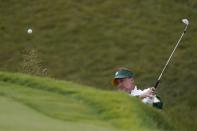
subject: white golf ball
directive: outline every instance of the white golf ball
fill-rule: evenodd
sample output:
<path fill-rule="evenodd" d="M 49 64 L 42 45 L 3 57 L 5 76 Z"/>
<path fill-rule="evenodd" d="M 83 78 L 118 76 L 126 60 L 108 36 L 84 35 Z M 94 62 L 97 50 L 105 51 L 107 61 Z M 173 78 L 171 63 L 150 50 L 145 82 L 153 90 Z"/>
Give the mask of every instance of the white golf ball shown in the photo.
<path fill-rule="evenodd" d="M 28 34 L 31 34 L 32 33 L 32 29 L 30 27 L 27 31 Z"/>

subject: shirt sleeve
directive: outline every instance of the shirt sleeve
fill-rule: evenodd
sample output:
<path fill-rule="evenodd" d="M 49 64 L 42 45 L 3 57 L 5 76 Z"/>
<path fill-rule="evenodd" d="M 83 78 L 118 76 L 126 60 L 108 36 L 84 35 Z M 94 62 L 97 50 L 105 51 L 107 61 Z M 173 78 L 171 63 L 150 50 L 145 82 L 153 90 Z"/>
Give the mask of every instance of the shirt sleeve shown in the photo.
<path fill-rule="evenodd" d="M 130 95 L 133 96 L 140 96 L 142 92 L 142 90 L 136 88 L 138 87 L 136 85 L 135 88 L 132 90 Z"/>

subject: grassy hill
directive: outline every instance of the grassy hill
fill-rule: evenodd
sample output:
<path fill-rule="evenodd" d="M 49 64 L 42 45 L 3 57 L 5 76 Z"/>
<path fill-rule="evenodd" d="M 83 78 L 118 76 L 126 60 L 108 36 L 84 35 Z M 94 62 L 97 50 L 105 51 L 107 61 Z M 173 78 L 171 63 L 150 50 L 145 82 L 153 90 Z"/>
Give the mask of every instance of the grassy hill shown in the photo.
<path fill-rule="evenodd" d="M 1 73 L 0 74 L 0 116 L 0 130 L 9 131 L 23 131 L 27 130 L 29 131 L 38 130 L 61 131 L 66 130 L 75 131 L 79 130 L 86 131 L 90 131 L 94 130 L 99 131 L 118 131 L 137 130 L 141 131 L 154 130 L 167 130 L 174 129 L 172 125 L 165 115 L 165 113 L 152 108 L 147 105 L 141 103 L 138 99 L 130 97 L 124 94 L 110 91 L 104 91 L 88 87 L 75 84 L 71 82 L 53 80 L 44 78 L 32 77 L 25 75 L 19 74 Z"/>
<path fill-rule="evenodd" d="M 180 126 L 186 129 L 189 128 L 196 130 L 197 117 L 197 99 L 196 95 L 197 91 L 197 70 L 196 72 L 197 60 L 196 46 L 197 41 L 195 37 L 197 33 L 197 26 L 194 24 L 197 23 L 197 2 L 190 0 L 151 0 L 147 1 L 135 0 L 126 0 L 122 1 L 118 0 L 109 1 L 97 0 L 85 0 L 81 1 L 77 0 L 55 0 L 57 1 L 47 0 L 32 1 L 22 0 L 18 1 L 0 0 L 0 41 L 1 45 L 0 52 L 0 70 L 5 71 L 20 72 L 24 72 L 25 60 L 29 60 L 29 66 L 39 72 L 46 67 L 48 76 L 60 79 L 64 79 L 99 88 L 108 89 L 112 89 L 110 82 L 114 72 L 117 67 L 124 66 L 132 68 L 136 74 L 136 84 L 141 87 L 153 86 L 160 72 L 183 29 L 182 18 L 188 18 L 191 24 L 188 29 L 188 33 L 184 37 L 163 78 L 158 92 L 162 97 L 165 103 L 165 110 L 173 120 L 181 122 Z M 28 54 L 27 50 L 35 50 L 36 54 L 29 59 Z M 27 28 L 32 28 L 34 32 L 30 35 L 26 33 Z M 32 58 L 35 61 L 31 63 Z"/>

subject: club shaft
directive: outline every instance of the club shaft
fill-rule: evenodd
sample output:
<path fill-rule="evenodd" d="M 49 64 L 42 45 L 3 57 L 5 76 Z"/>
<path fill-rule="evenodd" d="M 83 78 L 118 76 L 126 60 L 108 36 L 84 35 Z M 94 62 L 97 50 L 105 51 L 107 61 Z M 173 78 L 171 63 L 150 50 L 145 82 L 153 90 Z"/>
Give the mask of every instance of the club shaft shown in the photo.
<path fill-rule="evenodd" d="M 179 39 L 172 52 L 170 55 L 170 56 L 167 61 L 164 67 L 161 72 L 161 73 L 158 78 L 156 84 L 155 82 L 155 86 L 153 87 L 157 88 L 159 84 L 163 74 L 166 69 L 166 68 L 170 61 L 173 55 L 179 44 L 183 37 L 186 32 L 187 28 L 188 25 L 186 25 L 184 30 Z"/>

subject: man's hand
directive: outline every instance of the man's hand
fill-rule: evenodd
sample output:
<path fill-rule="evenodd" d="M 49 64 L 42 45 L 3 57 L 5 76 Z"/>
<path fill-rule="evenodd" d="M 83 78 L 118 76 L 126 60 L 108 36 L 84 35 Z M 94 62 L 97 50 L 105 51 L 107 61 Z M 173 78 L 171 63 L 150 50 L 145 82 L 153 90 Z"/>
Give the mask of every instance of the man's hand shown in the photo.
<path fill-rule="evenodd" d="M 147 97 L 151 97 L 150 98 L 154 96 L 156 93 L 156 91 L 154 87 L 149 87 L 151 88 L 148 88 L 142 91 L 141 95 L 139 97 L 142 99 Z"/>

